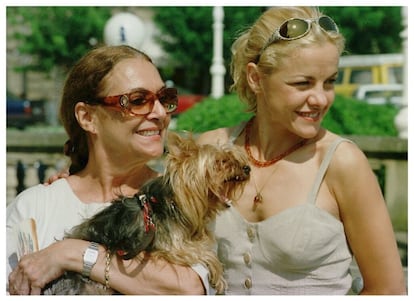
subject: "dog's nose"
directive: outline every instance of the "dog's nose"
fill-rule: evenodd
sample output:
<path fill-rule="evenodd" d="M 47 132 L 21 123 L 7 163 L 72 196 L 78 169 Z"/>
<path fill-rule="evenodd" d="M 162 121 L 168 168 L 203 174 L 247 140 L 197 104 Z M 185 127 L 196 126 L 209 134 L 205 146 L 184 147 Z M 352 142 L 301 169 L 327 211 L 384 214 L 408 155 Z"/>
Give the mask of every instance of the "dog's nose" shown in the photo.
<path fill-rule="evenodd" d="M 244 167 L 243 165 L 243 170 L 245 174 L 245 175 L 249 175 L 251 170 L 251 169 L 249 165 L 245 165 Z"/>

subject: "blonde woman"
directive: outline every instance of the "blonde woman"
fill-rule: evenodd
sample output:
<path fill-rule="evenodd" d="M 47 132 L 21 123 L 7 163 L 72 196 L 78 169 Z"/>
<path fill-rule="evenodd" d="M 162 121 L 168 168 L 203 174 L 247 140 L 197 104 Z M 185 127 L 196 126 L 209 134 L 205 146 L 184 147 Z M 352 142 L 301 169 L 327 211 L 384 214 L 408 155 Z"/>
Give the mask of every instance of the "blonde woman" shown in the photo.
<path fill-rule="evenodd" d="M 230 141 L 246 150 L 251 162 L 251 179 L 240 199 L 216 219 L 215 228 L 219 257 L 223 264 L 228 285 L 227 294 L 344 295 L 350 291 L 352 279 L 349 270 L 352 259 L 356 260 L 363 278 L 362 294 L 406 294 L 404 277 L 396 242 L 387 209 L 377 181 L 363 152 L 353 143 L 321 127 L 322 121 L 333 102 L 335 81 L 338 75 L 338 60 L 344 48 L 344 39 L 333 19 L 310 7 L 273 7 L 264 12 L 254 24 L 236 40 L 233 46 L 232 74 L 234 81 L 233 89 L 255 115 L 250 121 L 232 129 L 224 128 L 204 133 L 199 139 L 199 143 L 226 143 Z"/>

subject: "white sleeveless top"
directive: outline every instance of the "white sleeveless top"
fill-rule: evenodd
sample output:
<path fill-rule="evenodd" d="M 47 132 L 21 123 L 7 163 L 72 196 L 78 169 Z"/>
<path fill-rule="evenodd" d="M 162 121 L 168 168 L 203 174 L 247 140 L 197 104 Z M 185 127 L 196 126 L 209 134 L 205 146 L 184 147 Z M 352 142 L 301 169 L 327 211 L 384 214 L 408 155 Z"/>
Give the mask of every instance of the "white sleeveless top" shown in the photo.
<path fill-rule="evenodd" d="M 315 203 L 319 188 L 335 150 L 339 143 L 350 140 L 338 138 L 330 147 L 322 162 L 311 190 L 305 203 L 285 210 L 260 222 L 247 222 L 235 208 L 231 207 L 218 216 L 214 225 L 218 248 L 218 254 L 220 261 L 224 264 L 225 276 L 228 283 L 226 294 L 249 295 L 343 295 L 347 294 L 351 287 L 352 279 L 349 269 L 352 259 L 352 255 L 348 246 L 342 223 L 326 211 L 317 207 Z"/>

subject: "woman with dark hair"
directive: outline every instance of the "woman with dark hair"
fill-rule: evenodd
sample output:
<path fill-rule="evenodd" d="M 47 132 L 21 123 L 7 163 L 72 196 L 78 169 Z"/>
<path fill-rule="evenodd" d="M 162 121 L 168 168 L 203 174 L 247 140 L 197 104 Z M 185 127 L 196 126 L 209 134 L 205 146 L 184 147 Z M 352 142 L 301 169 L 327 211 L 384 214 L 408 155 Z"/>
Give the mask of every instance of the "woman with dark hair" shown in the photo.
<path fill-rule="evenodd" d="M 118 196 L 133 196 L 145 182 L 157 176 L 158 172 L 148 166 L 149 161 L 160 157 L 164 151 L 164 142 L 171 115 L 177 108 L 177 91 L 173 88 L 167 88 L 151 60 L 146 54 L 127 46 L 109 46 L 95 49 L 86 54 L 72 69 L 65 83 L 60 110 L 61 119 L 69 137 L 64 151 L 71 157 L 70 176 L 55 181 L 47 186 L 40 184 L 24 191 L 7 207 L 7 255 L 9 279 L 9 294 L 39 294 L 45 285 L 61 275 L 66 270 L 81 272 L 94 280 L 104 283 L 105 247 L 87 241 L 68 239 L 62 240 L 65 232 L 107 206 Z M 128 261 L 112 260 L 110 272 L 110 286 L 123 294 L 200 294 L 209 293 L 207 271 L 202 265 L 191 268 L 140 257 Z M 18 264 L 16 260 L 17 245 L 14 240 L 14 227 L 27 218 L 34 218 L 36 222 L 40 251 L 25 256 Z M 206 282 L 206 290 L 201 279 Z"/>

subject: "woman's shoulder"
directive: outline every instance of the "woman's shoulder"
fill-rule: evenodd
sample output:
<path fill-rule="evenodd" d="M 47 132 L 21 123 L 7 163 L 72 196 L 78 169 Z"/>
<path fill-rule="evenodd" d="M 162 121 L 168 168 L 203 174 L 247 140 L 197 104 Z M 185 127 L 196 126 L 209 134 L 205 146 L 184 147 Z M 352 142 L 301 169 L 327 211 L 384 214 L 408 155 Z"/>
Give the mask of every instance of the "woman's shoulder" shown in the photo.
<path fill-rule="evenodd" d="M 17 195 L 16 200 L 22 201 L 27 200 L 33 202 L 40 199 L 40 200 L 50 198 L 50 196 L 61 195 L 67 194 L 70 189 L 70 187 L 65 179 L 59 179 L 48 185 L 42 184 L 38 184 L 34 186 L 27 188 Z"/>
<path fill-rule="evenodd" d="M 64 179 L 60 179 L 49 185 L 40 184 L 27 188 L 16 196 L 7 206 L 7 219 L 14 220 L 12 219 L 19 216 L 22 217 L 32 216 L 34 217 L 43 216 L 49 212 L 53 212 L 57 213 L 60 209 L 66 210 L 68 207 L 67 199 L 71 197 L 70 188 Z"/>
<path fill-rule="evenodd" d="M 351 138 L 342 136 L 329 131 L 325 131 L 324 133 L 315 139 L 316 140 L 317 148 L 318 149 L 324 153 L 326 153 L 329 149 L 334 148 L 335 148 L 335 152 L 342 150 L 353 151 L 358 151 L 359 149 L 358 145 L 353 142 Z"/>
<path fill-rule="evenodd" d="M 231 133 L 230 128 L 220 128 L 208 131 L 207 131 L 200 134 L 197 139 L 197 143 L 202 144 L 222 144 L 227 143 Z"/>
<path fill-rule="evenodd" d="M 224 144 L 228 143 L 230 139 L 236 139 L 237 137 L 243 129 L 245 125 L 246 121 L 231 127 L 225 127 L 219 128 L 201 133 L 196 141 L 200 144 Z"/>
<path fill-rule="evenodd" d="M 353 168 L 358 169 L 358 167 L 367 162 L 367 158 L 363 152 L 355 142 L 353 142 L 351 138 L 345 137 L 335 134 L 331 132 L 327 132 L 325 136 L 321 139 L 320 143 L 322 151 L 325 155 L 331 148 L 334 152 L 332 156 L 332 160 L 330 166 L 331 169 L 334 169 L 339 172 L 343 172 L 348 173 L 349 170 Z"/>

